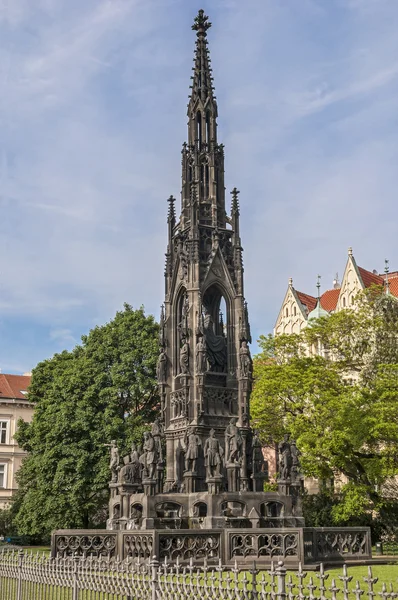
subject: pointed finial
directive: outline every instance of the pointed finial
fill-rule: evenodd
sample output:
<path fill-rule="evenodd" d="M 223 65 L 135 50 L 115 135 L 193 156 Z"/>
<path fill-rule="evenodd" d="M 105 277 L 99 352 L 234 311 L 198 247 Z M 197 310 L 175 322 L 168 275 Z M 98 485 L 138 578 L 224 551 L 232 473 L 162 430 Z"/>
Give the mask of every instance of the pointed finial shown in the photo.
<path fill-rule="evenodd" d="M 175 206 L 174 208 L 175 199 L 171 194 L 167 201 L 169 203 L 168 216 L 168 221 L 175 220 Z"/>
<path fill-rule="evenodd" d="M 348 256 L 352 257 L 351 256 L 353 255 L 353 251 L 352 247 L 349 247 L 348 250 Z"/>
<path fill-rule="evenodd" d="M 385 266 L 384 270 L 385 274 L 385 278 L 386 294 L 390 294 L 390 289 L 388 276 L 389 272 L 389 260 L 387 259 L 385 259 Z"/>
<path fill-rule="evenodd" d="M 211 22 L 208 21 L 208 16 L 206 15 L 205 14 L 203 9 L 200 9 L 197 16 L 196 16 L 194 20 L 194 24 L 192 26 L 192 30 L 197 31 L 197 35 L 206 35 L 206 31 L 211 27 Z"/>
<path fill-rule="evenodd" d="M 291 276 L 288 281 L 289 287 L 292 287 L 293 285 L 293 280 Z"/>
<path fill-rule="evenodd" d="M 321 275 L 318 275 L 317 278 L 317 286 L 316 284 L 317 290 L 317 295 L 318 301 L 320 298 L 320 289 L 321 285 L 320 281 L 321 279 Z"/>
<path fill-rule="evenodd" d="M 239 214 L 239 200 L 238 196 L 240 192 L 235 186 L 231 192 L 230 192 L 232 196 L 231 207 L 231 214 Z"/>

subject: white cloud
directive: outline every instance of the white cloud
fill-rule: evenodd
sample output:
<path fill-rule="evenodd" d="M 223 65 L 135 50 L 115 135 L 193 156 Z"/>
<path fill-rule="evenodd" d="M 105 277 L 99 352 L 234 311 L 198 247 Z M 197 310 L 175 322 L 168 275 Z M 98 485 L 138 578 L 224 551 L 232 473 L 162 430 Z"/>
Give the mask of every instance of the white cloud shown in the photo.
<path fill-rule="evenodd" d="M 0 310 L 3 318 L 19 318 L 44 323 L 53 343 L 75 343 L 77 322 L 83 329 L 107 319 L 126 301 L 157 313 L 163 294 L 163 265 L 166 242 L 166 198 L 172 193 L 178 198 L 180 183 L 180 145 L 185 139 L 186 105 L 194 38 L 189 26 L 197 6 L 182 0 L 93 0 L 81 1 L 0 2 L 0 206 L 3 214 L 0 223 Z M 245 4 L 234 0 L 207 2 L 212 25 L 209 40 L 219 105 L 219 136 L 226 145 L 226 191 L 237 185 L 241 191 L 242 225 L 247 293 L 254 334 L 271 330 L 290 275 L 299 289 L 312 292 L 319 271 L 325 286 L 344 267 L 347 247 L 352 244 L 358 263 L 374 269 L 388 256 L 392 267 L 398 260 L 395 250 L 397 134 L 395 97 L 397 93 L 398 10 L 389 0 L 339 0 L 333 3 L 308 0 L 296 4 L 252 0 Z M 55 348 L 40 341 L 44 356 Z M 16 354 L 9 364 L 20 364 Z"/>

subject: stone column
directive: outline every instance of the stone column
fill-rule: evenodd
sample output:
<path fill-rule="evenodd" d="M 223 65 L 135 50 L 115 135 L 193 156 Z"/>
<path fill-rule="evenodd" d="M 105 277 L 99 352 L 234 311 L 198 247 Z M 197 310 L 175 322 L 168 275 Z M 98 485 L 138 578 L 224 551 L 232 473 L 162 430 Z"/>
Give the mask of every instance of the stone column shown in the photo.
<path fill-rule="evenodd" d="M 142 484 L 143 482 L 144 494 L 147 496 L 154 496 L 156 493 L 156 487 L 157 483 L 156 479 L 143 479 Z"/>
<path fill-rule="evenodd" d="M 222 482 L 223 479 L 221 475 L 217 476 L 216 474 L 216 476 L 207 478 L 206 481 L 208 488 L 208 493 L 212 495 L 216 495 L 220 494 L 221 490 Z"/>
<path fill-rule="evenodd" d="M 236 463 L 227 463 L 227 472 L 228 492 L 239 492 L 240 476 L 240 465 Z"/>
<path fill-rule="evenodd" d="M 240 472 L 240 480 L 239 487 L 240 491 L 249 491 L 249 480 L 247 474 L 247 440 L 249 432 L 249 429 L 245 427 L 246 428 L 240 428 L 240 433 L 242 437 L 243 442 L 242 447 L 242 456 Z"/>
<path fill-rule="evenodd" d="M 198 483 L 197 479 L 198 475 L 197 472 L 193 471 L 185 471 L 183 476 L 184 480 L 185 489 L 185 493 L 194 493 L 197 491 Z"/>

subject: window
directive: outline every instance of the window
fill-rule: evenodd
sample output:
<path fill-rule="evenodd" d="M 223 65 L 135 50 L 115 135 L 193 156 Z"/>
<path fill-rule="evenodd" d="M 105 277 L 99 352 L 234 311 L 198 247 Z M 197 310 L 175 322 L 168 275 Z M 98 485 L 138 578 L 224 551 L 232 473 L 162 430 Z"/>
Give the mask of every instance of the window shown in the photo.
<path fill-rule="evenodd" d="M 343 307 L 346 307 L 346 300 L 344 296 L 343 299 Z"/>
<path fill-rule="evenodd" d="M 296 310 L 296 306 L 293 307 L 294 316 L 296 316 L 297 312 Z"/>
<path fill-rule="evenodd" d="M 289 311 L 288 306 L 285 311 L 286 317 L 290 316 L 289 315 Z"/>
<path fill-rule="evenodd" d="M 0 444 L 7 444 L 8 442 L 8 438 L 7 440 L 8 434 L 8 426 L 9 422 L 7 421 L 0 421 Z"/>
<path fill-rule="evenodd" d="M 5 488 L 6 486 L 6 465 L 4 464 L 0 464 L 0 488 Z"/>

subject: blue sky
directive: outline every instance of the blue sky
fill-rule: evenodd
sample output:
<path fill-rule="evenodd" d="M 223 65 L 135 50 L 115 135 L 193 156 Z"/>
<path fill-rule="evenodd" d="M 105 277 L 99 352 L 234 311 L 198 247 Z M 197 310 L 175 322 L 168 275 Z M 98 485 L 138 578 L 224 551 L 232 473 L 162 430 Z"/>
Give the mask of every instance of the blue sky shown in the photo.
<path fill-rule="evenodd" d="M 357 262 L 365 268 L 383 270 L 385 257 L 397 269 L 398 111 L 398 3 L 390 0 L 233 0 L 92 0 L 1 0 L 0 9 L 0 365 L 3 372 L 25 372 L 53 353 L 73 347 L 92 326 L 108 321 L 125 302 L 157 315 L 163 298 L 163 270 L 166 239 L 166 197 L 180 194 L 180 146 L 186 138 L 186 112 L 195 36 L 190 27 L 198 8 L 204 8 L 212 23 L 209 40 L 219 111 L 219 138 L 226 146 L 226 190 L 237 186 L 241 193 L 241 232 L 244 249 L 246 292 L 254 336 L 272 331 L 290 276 L 298 290 L 315 293 L 316 277 L 320 272 L 324 290 L 331 286 L 334 274 L 344 270 L 348 246 L 352 246 Z"/>

